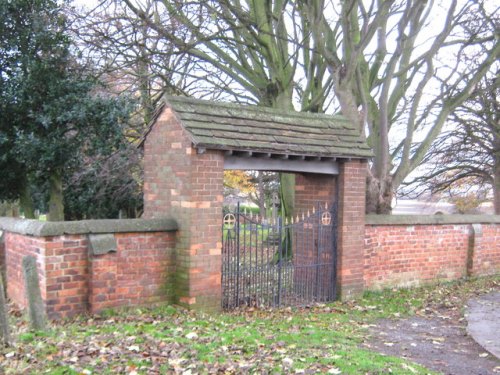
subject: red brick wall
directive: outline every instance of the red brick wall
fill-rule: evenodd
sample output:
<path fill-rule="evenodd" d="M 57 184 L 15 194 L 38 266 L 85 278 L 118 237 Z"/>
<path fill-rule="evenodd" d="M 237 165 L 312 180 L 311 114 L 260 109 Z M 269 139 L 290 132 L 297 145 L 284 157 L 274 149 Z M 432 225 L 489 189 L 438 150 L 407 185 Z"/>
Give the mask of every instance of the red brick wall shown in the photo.
<path fill-rule="evenodd" d="M 470 266 L 470 271 L 472 275 L 485 275 L 494 274 L 500 272 L 500 224 L 481 224 L 479 228 L 478 224 L 472 227 L 475 234 L 473 254 Z"/>
<path fill-rule="evenodd" d="M 364 270 L 363 260 L 364 254 L 363 241 L 364 237 L 365 213 L 366 165 L 366 161 L 355 160 L 340 163 L 339 189 L 338 240 L 337 273 L 337 283 L 341 298 L 347 299 L 355 296 L 363 291 L 364 285 L 364 278 L 363 274 Z"/>
<path fill-rule="evenodd" d="M 40 238 L 44 243 L 45 249 L 43 262 L 45 267 L 45 280 L 46 290 L 42 290 L 42 295 L 46 302 L 48 317 L 55 318 L 72 316 L 83 313 L 87 311 L 88 291 L 88 263 L 87 236 L 82 234 L 77 235 L 68 235 Z"/>
<path fill-rule="evenodd" d="M 319 201 L 324 206 L 325 203 L 330 204 L 335 201 L 336 176 L 317 174 L 300 174 L 296 173 L 295 194 L 295 215 L 300 215 L 312 210 L 313 207 L 316 207 Z"/>
<path fill-rule="evenodd" d="M 371 289 L 399 286 L 413 286 L 432 281 L 441 280 L 452 280 L 465 276 L 469 273 L 473 275 L 484 275 L 500 272 L 500 224 L 473 224 L 481 229 L 475 236 L 472 224 L 384 225 L 366 225 L 365 235 L 364 278 L 366 288 Z"/>
<path fill-rule="evenodd" d="M 221 255 L 223 188 L 224 157 L 221 151 L 206 150 L 203 154 L 194 149 L 188 136 L 178 122 L 176 117 L 169 108 L 165 108 L 152 128 L 144 144 L 144 163 L 145 173 L 144 182 L 145 218 L 153 218 L 168 216 L 175 217 L 179 227 L 176 246 L 176 267 L 175 286 L 176 302 L 194 307 L 198 306 L 210 309 L 220 309 L 221 293 Z"/>
<path fill-rule="evenodd" d="M 37 265 L 39 276 L 40 286 L 42 294 L 42 298 L 46 299 L 45 276 L 45 269 L 43 265 L 45 252 L 45 240 L 42 239 L 9 232 L 5 232 L 4 236 L 7 284 L 7 293 L 10 299 L 16 304 L 21 307 L 25 307 L 27 302 L 26 299 L 23 277 L 22 260 L 25 256 L 34 256 L 37 260 Z"/>
<path fill-rule="evenodd" d="M 173 249 L 175 241 L 174 233 L 154 232 L 150 233 L 115 233 L 117 244 L 117 252 L 103 255 L 95 255 L 90 258 L 89 273 L 89 310 L 94 313 L 103 309 L 126 306 L 149 305 L 161 302 L 168 302 L 172 297 L 171 289 L 172 277 L 175 267 L 173 260 Z"/>
<path fill-rule="evenodd" d="M 11 300 L 22 308 L 26 307 L 26 302 L 22 266 L 23 256 L 31 255 L 36 256 L 42 297 L 46 304 L 48 316 L 54 319 L 72 316 L 86 312 L 98 312 L 104 308 L 113 307 L 143 305 L 170 300 L 171 277 L 174 269 L 173 256 L 176 232 L 115 233 L 117 252 L 103 255 L 89 255 L 87 234 L 40 237 L 36 237 L 7 232 L 5 238 L 8 294 Z"/>

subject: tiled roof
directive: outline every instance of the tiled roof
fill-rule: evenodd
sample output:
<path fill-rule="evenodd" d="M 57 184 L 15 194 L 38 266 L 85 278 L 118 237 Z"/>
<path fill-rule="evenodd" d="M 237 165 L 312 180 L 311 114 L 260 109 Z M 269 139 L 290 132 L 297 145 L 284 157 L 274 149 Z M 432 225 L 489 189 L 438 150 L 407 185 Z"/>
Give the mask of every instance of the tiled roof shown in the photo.
<path fill-rule="evenodd" d="M 372 151 L 360 135 L 358 129 L 342 116 L 285 111 L 250 105 L 240 105 L 209 101 L 205 101 L 182 97 L 167 96 L 163 105 L 172 108 L 179 118 L 183 127 L 190 133 L 194 146 L 199 148 L 257 152 L 277 154 L 303 156 L 368 158 L 372 156 Z"/>

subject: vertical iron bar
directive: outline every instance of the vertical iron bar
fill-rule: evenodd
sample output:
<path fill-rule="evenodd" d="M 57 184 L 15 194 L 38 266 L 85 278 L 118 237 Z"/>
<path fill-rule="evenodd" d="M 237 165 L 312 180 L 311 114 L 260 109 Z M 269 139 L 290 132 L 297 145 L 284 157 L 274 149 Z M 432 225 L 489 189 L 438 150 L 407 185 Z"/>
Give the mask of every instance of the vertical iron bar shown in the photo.
<path fill-rule="evenodd" d="M 281 217 L 279 217 L 277 221 L 279 235 L 278 238 L 279 239 L 278 244 L 278 286 L 277 303 L 278 307 L 280 306 L 281 290 L 282 284 L 281 286 L 282 279 L 281 281 L 282 273 L 282 240 L 281 242 L 282 236 L 282 232 Z"/>
<path fill-rule="evenodd" d="M 269 272 L 270 268 L 269 247 L 268 241 L 269 235 L 269 227 L 266 223 L 266 229 L 267 233 L 265 247 L 267 261 L 266 262 L 266 297 L 268 301 L 267 302 L 269 305 L 269 297 L 272 292 L 272 290 L 270 293 L 270 277 Z"/>
<path fill-rule="evenodd" d="M 236 220 L 235 226 L 236 244 L 236 284 L 235 303 L 236 308 L 239 304 L 240 272 L 240 204 L 238 201 L 237 205 Z"/>
<path fill-rule="evenodd" d="M 321 243 L 321 239 L 322 223 L 318 220 L 313 220 L 314 224 L 313 225 L 313 229 L 315 224 L 317 227 L 317 239 L 316 260 L 316 292 L 315 290 L 316 295 L 315 296 L 317 300 L 320 296 L 320 259 Z"/>
<path fill-rule="evenodd" d="M 332 299 L 337 299 L 337 251 L 338 229 L 338 194 L 337 199 L 332 206 L 331 212 L 332 220 L 332 266 L 333 270 L 332 279 Z M 337 185 L 337 191 L 338 189 L 338 183 Z"/>
<path fill-rule="evenodd" d="M 289 235 L 291 235 L 292 234 L 288 232 L 288 228 L 285 226 L 283 221 L 282 220 L 281 224 L 283 227 L 285 235 L 284 248 L 285 253 L 284 256 L 283 263 L 284 261 L 284 267 L 282 268 L 282 272 L 284 272 L 284 288 L 282 288 L 283 294 L 283 302 L 284 300 L 286 304 L 287 303 L 288 295 L 289 283 L 288 278 L 289 280 L 289 258 L 288 260 L 289 255 L 288 250 L 290 245 L 289 240 Z"/>
<path fill-rule="evenodd" d="M 245 214 L 242 215 L 243 219 L 243 261 L 242 286 L 242 293 L 243 305 L 245 305 L 248 296 L 247 295 L 248 292 L 247 287 L 248 274 L 247 257 L 247 237 L 246 239 L 247 231 L 247 219 Z"/>
<path fill-rule="evenodd" d="M 252 241 L 253 233 L 253 224 L 251 220 L 248 220 L 249 230 L 249 235 L 248 254 L 249 252 L 248 268 L 249 272 L 248 273 L 248 282 L 247 280 L 248 290 L 247 305 L 251 306 L 251 302 L 253 297 L 253 270 L 254 272 L 253 265 L 253 257 L 252 259 L 253 245 Z"/>

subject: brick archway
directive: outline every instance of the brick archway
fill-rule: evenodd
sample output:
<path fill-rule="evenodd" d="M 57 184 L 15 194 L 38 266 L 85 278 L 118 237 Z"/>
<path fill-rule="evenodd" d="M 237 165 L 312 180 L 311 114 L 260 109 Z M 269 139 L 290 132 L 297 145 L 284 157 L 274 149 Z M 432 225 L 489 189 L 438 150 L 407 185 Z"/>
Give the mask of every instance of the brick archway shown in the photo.
<path fill-rule="evenodd" d="M 143 141 L 144 151 L 144 216 L 148 218 L 171 217 L 177 221 L 179 229 L 176 247 L 176 268 L 174 281 L 176 302 L 190 307 L 217 310 L 221 307 L 221 221 L 223 202 L 223 168 L 257 169 L 242 167 L 242 163 L 259 163 L 261 169 L 296 172 L 296 208 L 309 208 L 311 202 L 327 198 L 339 199 L 337 288 L 344 299 L 363 291 L 363 244 L 366 159 L 371 153 L 352 126 L 342 119 L 336 124 L 336 119 L 328 116 L 281 113 L 250 106 L 245 107 L 169 97 L 168 103 L 160 107 Z M 308 132 L 314 135 L 307 139 Z"/>

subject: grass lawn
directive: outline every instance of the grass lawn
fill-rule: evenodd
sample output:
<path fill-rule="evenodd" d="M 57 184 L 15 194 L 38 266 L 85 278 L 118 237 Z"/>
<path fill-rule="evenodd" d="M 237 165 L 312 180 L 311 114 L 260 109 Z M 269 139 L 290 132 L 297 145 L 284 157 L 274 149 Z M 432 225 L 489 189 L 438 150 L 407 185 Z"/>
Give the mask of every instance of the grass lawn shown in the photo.
<path fill-rule="evenodd" d="M 232 374 L 237 373 L 266 373 L 393 374 L 428 374 L 432 372 L 418 365 L 399 358 L 385 356 L 359 347 L 367 335 L 367 328 L 379 318 L 402 317 L 414 314 L 425 315 L 437 309 L 449 309 L 461 314 L 464 303 L 469 297 L 500 287 L 500 276 L 441 284 L 415 289 L 366 293 L 364 297 L 356 301 L 340 302 L 300 309 L 248 310 L 210 315 L 187 311 L 177 307 L 168 306 L 152 309 L 135 309 L 106 312 L 99 316 L 87 316 L 64 322 L 53 323 L 48 332 L 30 332 L 23 317 L 12 313 L 12 335 L 16 342 L 11 347 L 0 349 L 0 373 L 13 374 L 134 374 L 177 373 L 183 374 L 208 373 Z"/>

